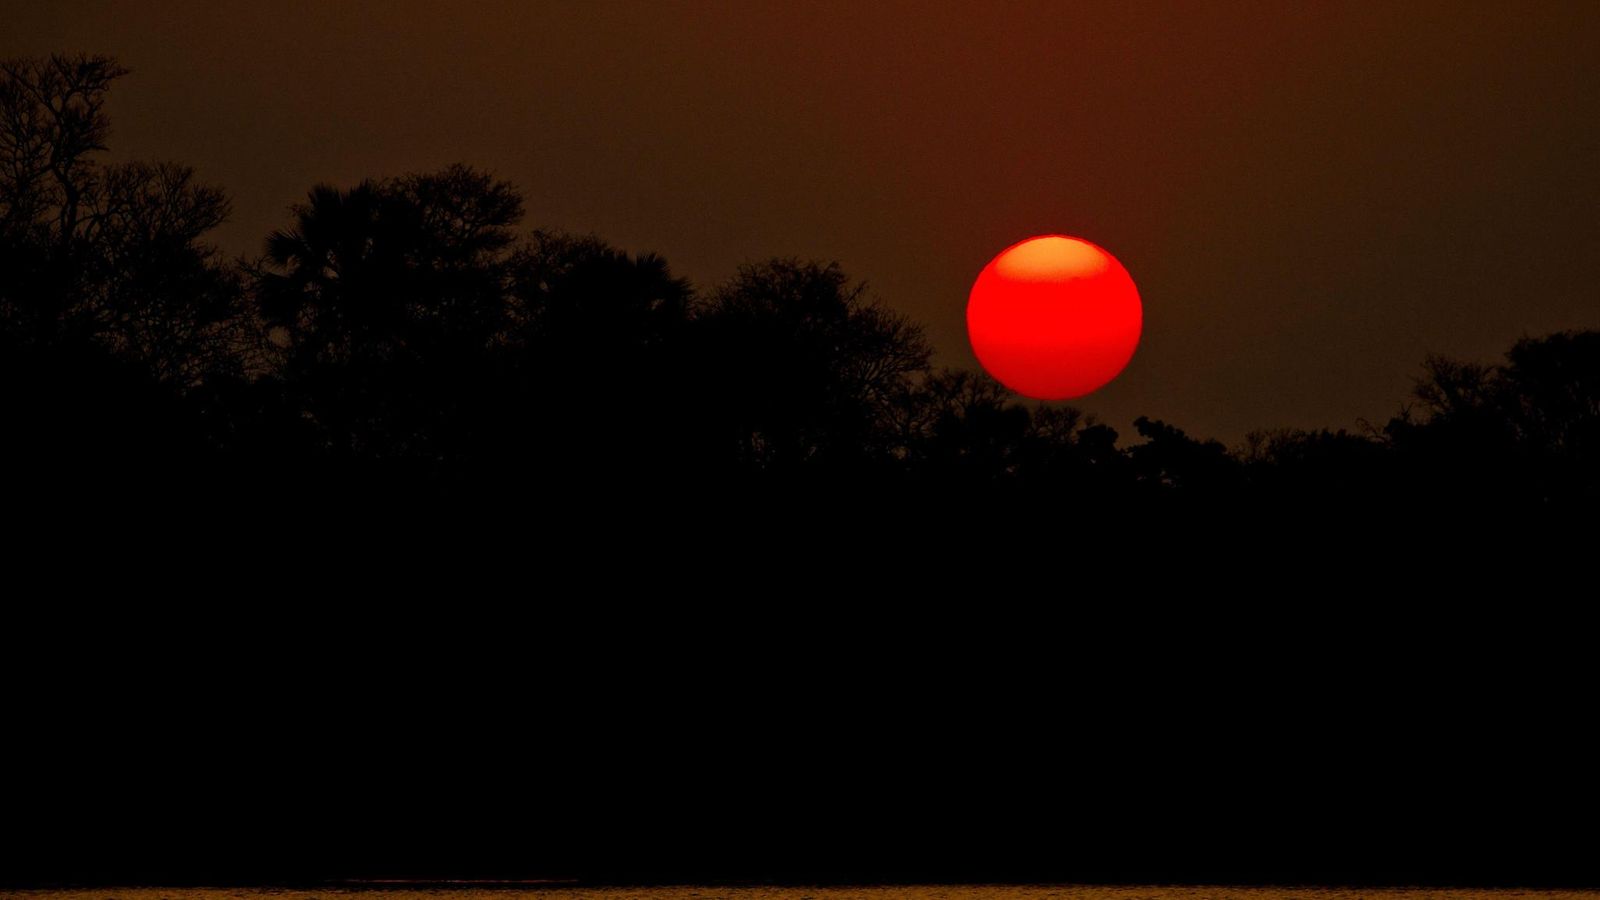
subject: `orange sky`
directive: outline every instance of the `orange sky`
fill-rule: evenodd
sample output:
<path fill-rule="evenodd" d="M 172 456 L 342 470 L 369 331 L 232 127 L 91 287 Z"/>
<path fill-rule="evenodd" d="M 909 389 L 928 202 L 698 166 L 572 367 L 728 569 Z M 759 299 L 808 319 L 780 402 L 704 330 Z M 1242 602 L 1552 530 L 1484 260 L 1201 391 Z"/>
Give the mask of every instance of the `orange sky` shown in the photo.
<path fill-rule="evenodd" d="M 1128 267 L 1144 295 L 1145 338 L 1122 378 L 1078 404 L 1126 433 L 1139 413 L 1232 442 L 1261 426 L 1347 427 L 1394 413 L 1426 351 L 1492 359 L 1519 336 L 1600 323 L 1600 4 L 1324 3 L 657 2 L 97 2 L 4 0 L 0 56 L 80 50 L 115 54 L 134 71 L 113 96 L 116 155 L 186 160 L 232 192 L 237 214 L 219 237 L 230 251 L 251 252 L 309 186 L 467 162 L 489 168 L 527 190 L 530 225 L 596 232 L 632 250 L 657 250 L 702 286 L 727 276 L 740 261 L 779 254 L 835 260 L 927 326 L 945 364 L 975 366 L 963 332 L 967 289 L 992 255 L 1032 233 L 1075 233 L 1106 247 Z"/>

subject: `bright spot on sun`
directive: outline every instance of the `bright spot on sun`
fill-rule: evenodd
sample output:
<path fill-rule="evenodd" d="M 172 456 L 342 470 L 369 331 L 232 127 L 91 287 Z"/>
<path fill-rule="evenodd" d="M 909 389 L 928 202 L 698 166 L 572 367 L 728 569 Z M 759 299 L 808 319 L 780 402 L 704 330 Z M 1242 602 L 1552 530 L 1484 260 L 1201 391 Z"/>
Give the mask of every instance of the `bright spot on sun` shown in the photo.
<path fill-rule="evenodd" d="M 1101 388 L 1120 373 L 1132 357 L 1142 331 L 1142 308 L 1137 289 L 1124 267 L 1106 251 L 1086 240 L 1060 235 L 1033 237 L 1002 251 L 980 273 L 972 289 L 967 309 L 969 338 L 978 360 L 991 375 L 1015 392 L 1040 400 L 1059 400 L 1080 397 Z"/>
<path fill-rule="evenodd" d="M 997 273 L 1008 279 L 1026 281 L 1048 281 L 1087 277 L 1098 274 L 1107 268 L 1109 256 L 1097 247 L 1084 241 L 1060 236 L 1046 236 L 1030 239 L 1014 246 L 997 257 L 994 262 Z"/>

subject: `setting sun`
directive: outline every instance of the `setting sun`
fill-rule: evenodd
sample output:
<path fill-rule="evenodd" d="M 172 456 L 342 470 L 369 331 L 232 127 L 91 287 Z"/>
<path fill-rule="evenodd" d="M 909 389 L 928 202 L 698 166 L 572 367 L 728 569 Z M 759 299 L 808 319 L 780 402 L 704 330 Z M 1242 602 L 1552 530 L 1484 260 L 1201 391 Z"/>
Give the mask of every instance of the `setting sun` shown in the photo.
<path fill-rule="evenodd" d="M 978 360 L 991 375 L 1016 392 L 1035 399 L 1060 400 L 1080 397 L 1099 389 L 1116 377 L 1130 361 L 1142 331 L 1142 310 L 1138 292 L 1129 274 L 1115 258 L 1091 242 L 1060 235 L 1030 238 L 1003 251 L 981 271 L 971 291 L 967 312 L 969 338 Z"/>

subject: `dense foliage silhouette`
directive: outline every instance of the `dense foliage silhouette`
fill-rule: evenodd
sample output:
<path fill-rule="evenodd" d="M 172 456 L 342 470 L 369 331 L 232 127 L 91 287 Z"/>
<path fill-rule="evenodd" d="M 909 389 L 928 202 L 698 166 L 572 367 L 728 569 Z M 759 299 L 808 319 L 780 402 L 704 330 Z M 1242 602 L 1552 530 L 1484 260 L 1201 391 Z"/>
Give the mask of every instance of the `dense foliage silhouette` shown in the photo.
<path fill-rule="evenodd" d="M 7 61 L 0 93 L 5 139 L 0 167 L 0 339 L 3 343 L 10 463 L 39 484 L 89 497 L 140 494 L 165 507 L 265 491 L 315 504 L 355 498 L 444 505 L 517 495 L 553 500 L 669 493 L 945 491 L 956 497 L 1053 497 L 1076 504 L 1311 505 L 1337 502 L 1562 507 L 1596 500 L 1600 386 L 1600 332 L 1520 339 L 1501 366 L 1429 358 L 1412 404 L 1382 426 L 1354 432 L 1261 432 L 1234 451 L 1155 420 L 1134 422 L 1138 443 L 1119 445 L 1116 432 L 1069 407 L 1023 406 L 981 374 L 933 370 L 922 329 L 873 298 L 836 265 L 781 258 L 747 265 L 712 290 L 696 290 L 656 255 L 632 256 L 594 237 L 519 231 L 524 201 L 514 186 L 464 166 L 340 187 L 317 185 L 255 260 L 227 262 L 204 239 L 229 213 L 226 195 L 177 163 L 100 163 L 109 130 L 103 98 L 124 70 L 107 57 Z"/>
<path fill-rule="evenodd" d="M 1259 431 L 1235 449 L 1141 416 L 1126 436 L 1070 406 L 1025 405 L 983 374 L 934 367 L 923 331 L 833 264 L 784 257 L 749 263 L 713 287 L 692 286 L 657 255 L 627 253 L 596 237 L 526 229 L 517 188 L 468 166 L 312 189 L 255 258 L 227 261 L 206 240 L 228 213 L 226 194 L 175 162 L 106 164 L 105 94 L 125 71 L 110 58 L 60 56 L 0 66 L 0 406 L 10 552 L 42 568 L 35 590 L 100 587 L 92 616 L 67 603 L 15 604 L 72 620 L 7 630 L 7 710 L 26 762 L 10 762 L 5 823 L 14 881 L 568 875 L 601 878 L 1143 878 L 1596 882 L 1593 829 L 1572 828 L 1527 797 L 1571 797 L 1592 766 L 1570 730 L 1588 701 L 1586 630 L 1555 627 L 1551 604 L 1591 583 L 1585 557 L 1485 536 L 1592 510 L 1600 495 L 1600 331 L 1524 337 L 1496 365 L 1428 358 L 1409 403 L 1387 422 L 1350 431 Z M 1487 597 L 1526 616 L 1463 614 L 1467 597 Z M 188 581 L 205 605 L 166 607 Z M 1216 827 L 1235 808 L 1255 817 L 1241 829 Z M 479 598 L 505 599 L 512 616 L 474 606 Z"/>

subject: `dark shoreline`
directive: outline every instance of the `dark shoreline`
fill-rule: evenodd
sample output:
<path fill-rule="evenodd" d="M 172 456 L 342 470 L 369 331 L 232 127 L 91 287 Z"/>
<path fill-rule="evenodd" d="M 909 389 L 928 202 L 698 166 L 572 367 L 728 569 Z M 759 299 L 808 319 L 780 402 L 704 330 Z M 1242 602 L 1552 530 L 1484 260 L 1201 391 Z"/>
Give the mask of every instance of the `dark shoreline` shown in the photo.
<path fill-rule="evenodd" d="M 1600 884 L 1568 882 L 1496 882 L 1434 881 L 1409 883 L 1369 880 L 1292 881 L 1191 880 L 1187 881 L 1118 880 L 965 880 L 903 879 L 883 880 L 783 879 L 595 880 L 541 878 L 533 879 L 356 879 L 222 883 L 185 883 L 169 881 L 146 883 L 108 882 L 4 885 L 0 890 L 33 892 L 117 890 L 236 891 L 300 891 L 385 892 L 458 890 L 504 892 L 516 891 L 709 888 L 716 889 L 874 889 L 928 887 L 957 888 L 1165 889 L 1280 890 L 1363 890 L 1391 892 L 1458 890 L 1549 893 L 1600 892 Z"/>

